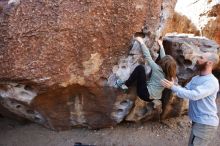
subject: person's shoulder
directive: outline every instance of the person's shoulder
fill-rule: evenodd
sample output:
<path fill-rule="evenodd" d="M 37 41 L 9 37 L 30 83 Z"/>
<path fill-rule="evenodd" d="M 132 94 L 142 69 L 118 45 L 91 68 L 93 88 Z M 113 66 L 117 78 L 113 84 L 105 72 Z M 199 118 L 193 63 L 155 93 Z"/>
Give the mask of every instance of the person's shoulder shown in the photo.
<path fill-rule="evenodd" d="M 196 76 L 193 76 L 191 80 L 195 80 L 201 76 L 198 75 L 194 75 Z"/>
<path fill-rule="evenodd" d="M 211 73 L 211 77 L 213 81 L 214 82 L 219 83 L 218 79 L 212 74 Z"/>
<path fill-rule="evenodd" d="M 193 77 L 192 76 L 192 80 L 198 80 L 207 82 L 214 83 L 212 82 L 218 83 L 218 79 L 212 74 L 211 74 L 204 76 L 197 75 Z"/>
<path fill-rule="evenodd" d="M 211 79 L 212 78 L 209 83 L 213 86 L 217 87 L 216 88 L 217 93 L 219 89 L 219 81 L 212 73 L 211 77 L 212 75 Z"/>
<path fill-rule="evenodd" d="M 212 74 L 211 74 L 207 76 L 204 81 L 205 81 L 205 83 L 210 85 L 218 87 L 219 86 L 219 82 L 217 78 Z"/>

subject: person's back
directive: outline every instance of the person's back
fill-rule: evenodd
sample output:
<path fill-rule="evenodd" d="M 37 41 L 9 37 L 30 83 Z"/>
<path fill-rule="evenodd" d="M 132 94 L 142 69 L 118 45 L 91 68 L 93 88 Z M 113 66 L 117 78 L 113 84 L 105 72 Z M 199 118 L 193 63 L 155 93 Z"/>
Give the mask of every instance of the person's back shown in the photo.
<path fill-rule="evenodd" d="M 163 92 L 164 88 L 160 83 L 160 80 L 165 78 L 165 74 L 164 73 L 159 65 L 156 65 L 159 67 L 152 69 L 152 71 L 151 75 L 148 81 L 147 82 L 147 87 L 149 91 L 150 96 L 155 99 L 160 99 L 162 95 L 162 90 Z"/>

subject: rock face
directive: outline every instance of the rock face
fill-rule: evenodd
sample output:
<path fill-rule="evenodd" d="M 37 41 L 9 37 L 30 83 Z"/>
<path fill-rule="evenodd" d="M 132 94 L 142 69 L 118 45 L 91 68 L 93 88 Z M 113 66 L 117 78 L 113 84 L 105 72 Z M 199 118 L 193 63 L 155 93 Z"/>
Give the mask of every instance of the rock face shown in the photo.
<path fill-rule="evenodd" d="M 87 0 L 73 2 L 68 0 L 61 1 L 56 0 L 48 2 L 36 1 L 30 2 L 26 1 L 22 1 L 15 7 L 7 4 L 3 9 L 1 14 L 4 19 L 1 20 L 1 34 L 0 38 L 2 46 L 1 47 L 1 68 L 5 71 L 0 72 L 0 76 L 8 80 L 21 80 L 25 79 L 29 82 L 33 82 L 39 85 L 40 88 L 47 88 L 53 86 L 58 86 L 67 87 L 68 85 L 75 84 L 90 86 L 102 78 L 107 78 L 111 69 L 112 64 L 115 64 L 122 55 L 126 54 L 129 46 L 130 39 L 135 32 L 140 32 L 144 25 L 149 25 L 152 32 L 156 29 L 159 22 L 160 9 L 161 1 L 147 1 L 143 0 L 129 1 L 104 1 L 102 0 L 94 2 Z"/>
<path fill-rule="evenodd" d="M 169 32 L 186 33 L 191 33 L 200 36 L 204 36 L 210 39 L 215 40 L 219 45 L 220 43 L 220 31 L 219 27 L 220 19 L 219 13 L 220 15 L 220 2 L 215 0 L 198 0 L 200 1 L 194 0 L 177 0 L 176 5 L 174 11 L 173 9 L 165 8 L 169 10 L 170 14 L 163 31 L 163 35 Z"/>
<path fill-rule="evenodd" d="M 187 102 L 177 98 L 168 91 L 164 91 L 162 103 L 154 109 L 150 106 L 137 98 L 134 88 L 129 89 L 128 93 L 124 93 L 120 90 L 113 87 L 116 78 L 120 78 L 126 80 L 134 68 L 141 63 L 142 56 L 139 45 L 135 41 L 131 41 L 134 36 L 143 36 L 147 45 L 151 50 L 154 57 L 158 55 L 154 51 L 158 49 L 158 45 L 154 41 L 160 33 L 160 21 L 161 9 L 162 1 L 154 1 L 143 0 L 125 1 L 127 0 L 115 1 L 99 0 L 94 2 L 89 0 L 74 1 L 66 0 L 39 1 L 3 0 L 0 4 L 0 66 L 1 70 L 0 75 L 0 109 L 7 109 L 4 111 L 0 110 L 1 115 L 8 116 L 9 111 L 15 115 L 25 118 L 43 125 L 49 128 L 59 130 L 69 129 L 74 126 L 83 126 L 91 128 L 99 128 L 112 126 L 124 120 L 134 121 L 165 118 L 182 115 L 186 110 Z M 164 42 L 167 53 L 172 55 L 178 60 L 178 50 L 182 50 L 182 59 L 189 59 L 184 53 L 184 48 L 178 48 L 178 43 L 175 39 L 182 39 L 182 37 L 167 37 Z M 188 40 L 182 40 L 192 47 L 194 43 L 202 47 L 205 40 L 191 43 L 191 38 Z M 189 63 L 178 61 L 181 70 L 184 65 Z M 147 108 L 150 113 L 141 112 L 141 114 L 135 114 Z M 149 66 L 145 67 L 148 74 L 150 70 Z M 211 44 L 211 45 L 217 53 L 215 44 Z M 191 77 L 187 76 L 184 81 Z"/>
<path fill-rule="evenodd" d="M 95 128 L 110 126 L 117 122 L 111 116 L 112 112 L 118 109 L 113 105 L 130 104 L 130 100 L 120 101 L 121 97 L 120 93 L 114 89 L 107 87 L 107 80 L 111 73 L 114 64 L 116 64 L 120 58 L 128 53 L 131 37 L 136 33 L 147 28 L 154 33 L 160 23 L 161 1 L 136 0 L 132 1 L 123 0 L 119 1 L 99 0 L 94 2 L 89 0 L 73 1 L 67 0 L 61 1 L 57 0 L 47 1 L 12 1 L 5 0 L 0 2 L 0 22 L 0 45 L 0 66 L 2 71 L 0 72 L 1 86 L 2 106 L 19 115 L 47 126 L 54 129 L 67 129 L 73 126 L 80 125 Z"/>

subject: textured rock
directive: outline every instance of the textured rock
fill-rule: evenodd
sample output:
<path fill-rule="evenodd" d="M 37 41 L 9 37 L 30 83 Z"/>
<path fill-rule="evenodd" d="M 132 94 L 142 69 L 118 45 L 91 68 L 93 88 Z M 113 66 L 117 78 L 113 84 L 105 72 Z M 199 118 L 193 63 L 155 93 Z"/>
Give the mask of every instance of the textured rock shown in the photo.
<path fill-rule="evenodd" d="M 165 7 L 169 12 L 169 16 L 164 27 L 163 32 L 162 34 L 171 33 L 169 32 L 186 33 L 191 33 L 200 36 L 204 36 L 210 39 L 215 40 L 219 45 L 220 43 L 220 27 L 219 29 L 220 18 L 219 13 L 220 15 L 220 2 L 217 0 L 177 0 L 176 4 L 175 9 L 170 9 Z"/>
<path fill-rule="evenodd" d="M 13 80 L 25 79 L 29 82 L 33 82 L 44 88 L 50 87 L 54 85 L 63 86 L 67 86 L 71 84 L 78 84 L 83 85 L 93 83 L 97 81 L 102 77 L 107 78 L 112 65 L 116 63 L 119 58 L 124 54 L 126 54 L 130 39 L 133 34 L 140 31 L 145 24 L 149 24 L 152 31 L 154 31 L 159 23 L 160 5 L 161 1 L 148 1 L 142 0 L 132 1 L 98 1 L 94 2 L 90 1 L 70 1 L 66 0 L 61 2 L 57 0 L 52 1 L 32 1 L 34 2 L 23 1 L 16 7 L 12 7 L 9 12 L 5 9 L 10 15 L 5 17 L 2 21 L 1 29 L 3 31 L 1 38 L 3 46 L 1 48 L 2 52 L 1 63 L 1 67 L 4 71 L 0 73 L 1 77 Z M 152 10 L 148 11 L 149 6 Z"/>
<path fill-rule="evenodd" d="M 215 40 L 219 45 L 220 43 L 220 24 L 219 26 L 220 22 L 220 1 L 218 5 L 213 6 L 212 10 L 206 13 L 207 16 L 210 17 L 214 17 L 215 19 L 211 21 L 209 21 L 207 25 L 203 28 L 202 32 L 204 36 L 206 36 L 211 39 Z"/>
<path fill-rule="evenodd" d="M 135 101 L 134 107 L 133 108 L 129 114 L 126 118 L 125 120 L 128 121 L 132 121 L 136 122 L 141 121 L 145 121 L 151 119 L 158 120 L 160 119 L 160 115 L 162 111 L 162 105 L 160 100 L 160 102 L 157 106 L 152 105 L 152 102 L 146 102 L 142 100 L 138 97 L 137 97 Z"/>
<path fill-rule="evenodd" d="M 56 0 L 46 1 L 2 0 L 0 4 L 0 82 L 1 108 L 5 108 L 7 112 L 0 111 L 1 115 L 8 116 L 9 111 L 17 115 L 38 123 L 50 128 L 58 130 L 69 129 L 74 126 L 85 126 L 91 128 L 99 128 L 112 126 L 131 117 L 132 111 L 137 112 L 136 108 L 141 110 L 147 107 L 137 103 L 138 99 L 135 93 L 135 88 L 129 89 L 128 93 L 123 93 L 121 90 L 113 88 L 115 79 L 120 78 L 125 81 L 132 71 L 139 63 L 143 63 L 140 49 L 138 43 L 132 40 L 133 36 L 145 36 L 146 45 L 151 49 L 154 58 L 157 56 L 156 51 L 159 47 L 155 42 L 162 30 L 164 21 L 160 17 L 162 1 L 136 0 L 132 1 L 124 0 L 117 1 L 113 0 L 99 0 L 94 2 L 90 0 L 73 1 L 67 0 L 60 1 Z M 181 115 L 185 109 L 185 102 L 174 97 L 166 92 L 162 100 L 163 106 L 162 118 Z M 146 120 L 158 118 L 161 112 L 161 105 L 158 108 L 151 110 L 150 114 L 143 114 L 138 117 L 133 116 L 131 121 Z M 165 46 L 168 53 L 174 55 L 176 47 L 172 45 L 168 49 L 165 41 Z M 147 74 L 151 69 L 146 66 Z M 188 76 L 182 79 L 188 79 Z"/>
<path fill-rule="evenodd" d="M 123 119 L 133 104 L 133 100 L 129 100 L 123 96 L 121 92 L 107 86 L 107 80 L 111 73 L 113 66 L 118 63 L 118 60 L 127 54 L 130 46 L 130 40 L 135 33 L 147 29 L 154 33 L 160 23 L 161 1 L 136 0 L 132 1 L 124 0 L 119 1 L 111 0 L 99 0 L 94 2 L 89 0 L 74 1 L 66 0 L 62 1 L 58 0 L 44 1 L 5 0 L 0 2 L 0 65 L 1 69 L 0 76 L 2 89 L 0 89 L 3 106 L 12 112 L 16 112 L 16 114 L 42 124 L 53 129 L 68 129 L 73 126 L 86 126 L 92 128 L 97 128 L 111 126 L 123 120 Z M 153 42 L 153 38 L 147 42 Z M 120 117 L 121 112 L 125 115 Z M 127 104 L 129 107 L 122 107 Z"/>
<path fill-rule="evenodd" d="M 167 34 L 168 33 L 174 33 L 172 32 L 179 33 L 185 33 L 189 34 L 187 33 L 198 35 L 201 33 L 199 31 L 193 23 L 185 16 L 177 13 L 178 12 L 173 12 L 173 14 L 171 18 L 167 19 L 165 26 L 163 30 L 163 36 Z"/>

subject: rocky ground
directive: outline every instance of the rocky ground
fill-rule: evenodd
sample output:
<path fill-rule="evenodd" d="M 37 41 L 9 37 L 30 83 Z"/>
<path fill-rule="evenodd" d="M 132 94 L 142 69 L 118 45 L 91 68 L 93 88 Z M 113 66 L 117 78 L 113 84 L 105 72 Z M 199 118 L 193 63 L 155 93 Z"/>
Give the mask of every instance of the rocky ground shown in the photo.
<path fill-rule="evenodd" d="M 14 121 L 8 119 L 0 118 L 0 146 L 73 146 L 76 142 L 80 142 L 85 145 L 110 146 L 186 146 L 187 144 L 191 125 L 189 120 L 187 116 L 182 117 L 174 118 L 159 122 L 136 123 L 123 123 L 115 127 L 97 130 L 90 130 L 86 128 L 74 128 L 69 131 L 62 131 L 60 132 L 52 131 L 41 126 L 33 123 L 25 124 L 18 123 Z M 216 146 L 220 145 L 220 131 L 219 129 L 217 135 L 210 145 L 211 146 Z M 220 107 L 220 98 L 217 98 L 218 107 Z"/>

